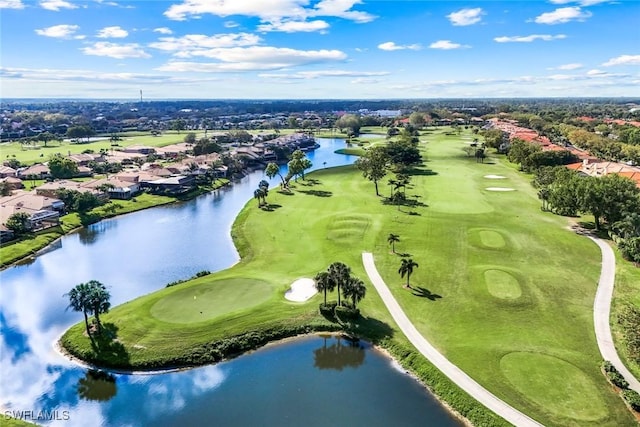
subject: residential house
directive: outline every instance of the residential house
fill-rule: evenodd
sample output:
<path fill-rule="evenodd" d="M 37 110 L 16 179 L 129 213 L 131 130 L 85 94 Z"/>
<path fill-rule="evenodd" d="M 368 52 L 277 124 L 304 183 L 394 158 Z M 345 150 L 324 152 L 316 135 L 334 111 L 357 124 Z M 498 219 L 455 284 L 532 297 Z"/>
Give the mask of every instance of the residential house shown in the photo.
<path fill-rule="evenodd" d="M 7 166 L 0 166 L 0 178 L 13 177 L 17 177 L 17 170 Z"/>

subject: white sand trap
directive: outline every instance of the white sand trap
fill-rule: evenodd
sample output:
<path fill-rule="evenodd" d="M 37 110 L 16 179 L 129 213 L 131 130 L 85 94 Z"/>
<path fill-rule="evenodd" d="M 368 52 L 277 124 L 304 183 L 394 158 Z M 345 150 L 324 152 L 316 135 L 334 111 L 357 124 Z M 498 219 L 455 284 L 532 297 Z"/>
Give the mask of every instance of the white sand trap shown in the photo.
<path fill-rule="evenodd" d="M 516 190 L 514 188 L 500 187 L 489 187 L 485 189 L 489 191 L 503 192 L 514 191 Z"/>
<path fill-rule="evenodd" d="M 309 278 L 302 278 L 295 281 L 291 284 L 291 288 L 285 294 L 285 298 L 288 300 L 298 302 L 302 302 L 306 301 L 316 294 L 317 291 L 314 285 L 314 280 Z"/>
<path fill-rule="evenodd" d="M 506 179 L 506 177 L 505 176 L 497 175 L 485 175 L 484 178 L 489 179 Z"/>

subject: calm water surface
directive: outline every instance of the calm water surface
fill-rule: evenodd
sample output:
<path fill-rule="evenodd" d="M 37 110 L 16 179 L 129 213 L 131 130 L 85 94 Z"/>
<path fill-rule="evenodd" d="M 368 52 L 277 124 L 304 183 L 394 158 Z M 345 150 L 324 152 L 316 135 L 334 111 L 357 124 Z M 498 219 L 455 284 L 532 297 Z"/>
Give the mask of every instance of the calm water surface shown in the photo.
<path fill-rule="evenodd" d="M 355 349 L 333 339 L 308 338 L 270 347 L 225 363 L 177 373 L 139 376 L 112 376 L 81 369 L 53 351 L 53 344 L 65 329 L 82 319 L 81 314 L 64 310 L 69 302 L 62 295 L 78 283 L 94 279 L 109 285 L 113 306 L 163 287 L 168 282 L 189 277 L 202 270 L 215 271 L 230 267 L 239 258 L 230 238 L 230 227 L 237 214 L 251 197 L 259 181 L 266 178 L 262 171 L 256 171 L 230 187 L 185 203 L 151 209 L 100 222 L 62 239 L 46 253 L 24 264 L 0 272 L 0 416 L 12 411 L 35 411 L 31 415 L 57 419 L 51 424 L 112 426 L 145 425 L 424 425 L 428 417 L 439 417 L 436 425 L 455 425 L 451 418 L 415 381 L 391 368 L 389 361 L 365 346 Z M 316 168 L 352 164 L 354 157 L 333 154 L 334 150 L 345 147 L 343 140 L 319 139 L 322 148 L 307 154 Z"/>

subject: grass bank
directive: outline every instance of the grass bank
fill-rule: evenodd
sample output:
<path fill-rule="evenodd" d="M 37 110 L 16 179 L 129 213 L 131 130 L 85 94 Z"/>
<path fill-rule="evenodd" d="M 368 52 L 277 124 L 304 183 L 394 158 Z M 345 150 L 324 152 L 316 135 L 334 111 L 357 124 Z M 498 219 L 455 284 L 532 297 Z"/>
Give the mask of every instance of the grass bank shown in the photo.
<path fill-rule="evenodd" d="M 240 213 L 231 232 L 242 259 L 232 268 L 138 298 L 113 309 L 102 317 L 114 340 L 92 347 L 81 323 L 72 327 L 62 338 L 63 347 L 84 359 L 130 367 L 170 366 L 176 362 L 214 360 L 227 342 L 256 341 L 285 325 L 302 328 L 346 327 L 318 315 L 317 308 L 323 297 L 316 296 L 306 303 L 289 303 L 283 297 L 290 284 L 299 277 L 312 277 L 336 260 L 351 265 L 354 274 L 368 282 L 361 263 L 361 252 L 373 252 L 379 271 L 414 324 L 445 355 L 486 388 L 515 407 L 546 425 L 617 426 L 633 424 L 623 402 L 613 393 L 599 370 L 600 359 L 593 330 L 592 308 L 599 269 L 598 247 L 568 230 L 566 219 L 541 212 L 533 190 L 527 181 L 512 168 L 491 157 L 481 164 L 463 154 L 464 139 L 437 130 L 421 138 L 429 144 L 420 144 L 429 163 L 413 170 L 406 194 L 412 205 L 394 206 L 374 194 L 374 186 L 353 167 L 320 170 L 297 183 L 291 195 L 271 191 L 266 209 L 259 209 L 251 200 Z M 348 326 L 350 331 L 384 346 L 450 404 L 477 425 L 497 425 L 493 415 L 454 386 L 408 344 L 395 325 L 372 286 L 360 307 L 365 318 Z M 397 272 L 402 256 L 411 256 L 419 265 L 412 276 L 413 292 L 404 289 Z M 401 235 L 396 254 L 390 252 L 386 239 L 389 233 Z M 166 307 L 175 305 L 174 316 L 166 317 Z M 383 184 L 380 191 L 387 195 L 392 189 Z M 489 179 L 487 175 L 500 175 L 502 179 Z"/>
<path fill-rule="evenodd" d="M 86 214 L 71 213 L 61 217 L 60 225 L 25 236 L 15 241 L 8 242 L 0 247 L 0 268 L 10 265 L 22 259 L 33 255 L 64 235 L 82 226 L 86 226 L 105 219 L 141 210 L 176 202 L 178 199 L 171 197 L 142 193 L 130 200 L 112 200 L 111 202 L 93 209 Z M 229 184 L 229 179 L 218 179 L 215 184 L 200 187 L 187 195 L 180 197 L 180 201 L 191 199 Z"/>

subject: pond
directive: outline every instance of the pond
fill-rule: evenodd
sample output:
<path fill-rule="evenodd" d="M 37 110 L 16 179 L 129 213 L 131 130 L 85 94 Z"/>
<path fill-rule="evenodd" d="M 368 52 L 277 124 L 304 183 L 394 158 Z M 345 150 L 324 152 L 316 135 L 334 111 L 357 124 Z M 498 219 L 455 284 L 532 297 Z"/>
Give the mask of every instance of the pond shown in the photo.
<path fill-rule="evenodd" d="M 63 425 L 85 425 L 89 419 L 92 425 L 138 425 L 166 423 L 170 425 L 188 415 L 202 421 L 211 419 L 209 393 L 233 385 L 232 381 L 221 381 L 236 372 L 253 372 L 256 379 L 265 362 L 252 365 L 252 354 L 227 363 L 183 372 L 150 376 L 115 376 L 115 382 L 109 381 L 110 377 L 83 369 L 61 357 L 52 345 L 69 326 L 82 320 L 81 314 L 65 310 L 68 302 L 63 295 L 78 283 L 96 279 L 110 287 L 112 305 L 116 305 L 163 287 L 169 282 L 187 278 L 202 270 L 219 271 L 232 265 L 239 259 L 230 237 L 231 224 L 264 176 L 263 171 L 255 171 L 226 188 L 188 202 L 150 209 L 103 221 L 64 237 L 43 254 L 23 264 L 0 271 L 0 391 L 2 411 L 35 411 L 26 413 L 36 417 L 39 411 L 50 411 L 46 416 Z M 344 146 L 344 140 L 318 139 L 321 148 L 307 154 L 316 168 L 351 164 L 356 158 L 333 153 Z M 281 371 L 283 384 L 293 378 L 285 372 L 292 362 L 284 356 L 269 356 L 271 361 L 263 375 Z M 232 420 L 233 414 L 222 405 L 215 411 L 220 420 Z M 323 397 L 314 392 L 311 397 L 324 409 Z M 302 405 L 305 393 L 299 393 L 300 402 L 292 398 L 291 405 Z M 407 377 L 407 387 L 422 388 Z M 358 396 L 359 402 L 368 402 L 368 397 Z M 266 393 L 262 398 L 271 399 L 273 393 Z M 249 394 L 245 389 L 236 399 Z M 215 398 L 222 402 L 230 396 Z M 255 404 L 243 403 L 245 409 Z M 423 390 L 421 396 L 428 400 Z"/>

